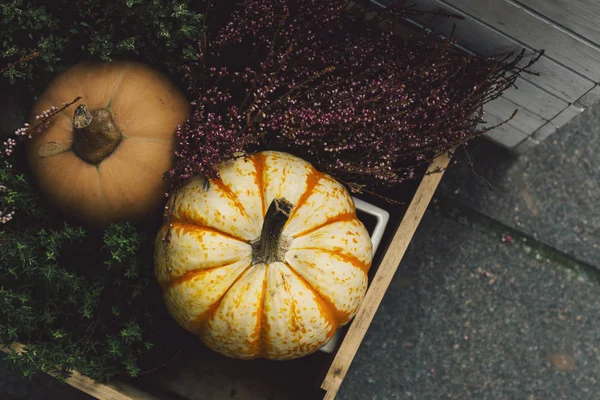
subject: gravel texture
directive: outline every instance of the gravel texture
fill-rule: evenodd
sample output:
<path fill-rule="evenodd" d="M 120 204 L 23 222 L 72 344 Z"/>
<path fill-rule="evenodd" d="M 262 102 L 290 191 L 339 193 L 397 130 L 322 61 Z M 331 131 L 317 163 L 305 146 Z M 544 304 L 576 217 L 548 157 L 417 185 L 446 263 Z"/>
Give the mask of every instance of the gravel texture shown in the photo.
<path fill-rule="evenodd" d="M 471 152 L 472 168 L 464 155 L 462 164 L 449 170 L 443 181 L 439 192 L 458 202 L 519 230 L 577 259 L 600 268 L 600 104 L 587 110 L 539 145 L 519 157 L 512 157 L 498 147 L 485 143 Z"/>
<path fill-rule="evenodd" d="M 518 235 L 509 236 L 461 213 L 431 212 L 426 215 L 397 275 L 390 287 L 341 389 L 339 398 L 344 400 L 421 399 L 512 399 L 595 400 L 600 392 L 600 320 L 596 316 L 600 306 L 600 289 L 595 272 L 581 264 L 551 259 L 555 254 L 543 246 L 537 246 Z"/>

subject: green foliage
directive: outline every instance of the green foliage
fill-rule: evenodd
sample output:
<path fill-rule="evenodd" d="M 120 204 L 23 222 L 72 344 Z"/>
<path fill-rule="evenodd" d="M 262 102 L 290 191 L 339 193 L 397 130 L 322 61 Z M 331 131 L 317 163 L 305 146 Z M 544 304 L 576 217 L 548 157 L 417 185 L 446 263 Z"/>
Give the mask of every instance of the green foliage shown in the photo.
<path fill-rule="evenodd" d="M 0 210 L 9 210 L 14 209 L 17 213 L 26 215 L 30 217 L 44 218 L 44 216 L 36 206 L 38 198 L 24 173 L 18 173 L 8 166 L 0 164 L 0 183 L 5 189 L 0 190 Z"/>
<path fill-rule="evenodd" d="M 121 373 L 136 377 L 145 365 L 154 366 L 162 350 L 168 352 L 168 343 L 182 333 L 170 319 L 162 302 L 162 296 L 153 276 L 152 259 L 154 229 L 139 229 L 128 223 L 113 224 L 104 230 L 92 230 L 64 222 L 61 216 L 52 217 L 56 212 L 48 208 L 29 183 L 25 174 L 15 173 L 16 168 L 5 166 L 0 169 L 0 181 L 6 189 L 0 195 L 0 209 L 9 207 L 15 210 L 15 219 L 5 224 L 0 224 L 0 345 L 9 345 L 16 341 L 27 344 L 25 352 L 18 353 L 14 351 L 6 356 L 11 365 L 25 376 L 30 376 L 40 370 L 56 373 L 62 380 L 73 369 L 100 381 Z"/>
<path fill-rule="evenodd" d="M 156 343 L 165 346 L 159 332 L 169 332 L 154 325 L 169 319 L 160 301 L 161 296 L 152 276 L 152 237 L 127 223 L 114 224 L 101 235 L 64 223 L 59 227 L 25 230 L 15 229 L 17 225 L 10 221 L 0 232 L 0 341 L 4 346 L 18 340 L 28 344 L 26 352 L 9 354 L 8 360 L 27 377 L 40 369 L 56 373 L 63 377 L 74 368 L 96 380 L 105 380 L 122 371 L 134 377 L 140 373 L 140 362 L 144 356 L 153 352 Z"/>
<path fill-rule="evenodd" d="M 9 67 L 2 74 L 12 82 L 25 79 L 30 83 L 41 84 L 40 77 L 63 69 L 70 64 L 89 58 L 109 61 L 116 58 L 131 57 L 162 65 L 173 71 L 182 62 L 195 56 L 196 41 L 203 33 L 203 16 L 191 7 L 203 7 L 203 1 L 177 0 L 10 0 L 0 3 L 0 65 L 4 65 L 37 51 L 40 55 L 31 62 Z"/>

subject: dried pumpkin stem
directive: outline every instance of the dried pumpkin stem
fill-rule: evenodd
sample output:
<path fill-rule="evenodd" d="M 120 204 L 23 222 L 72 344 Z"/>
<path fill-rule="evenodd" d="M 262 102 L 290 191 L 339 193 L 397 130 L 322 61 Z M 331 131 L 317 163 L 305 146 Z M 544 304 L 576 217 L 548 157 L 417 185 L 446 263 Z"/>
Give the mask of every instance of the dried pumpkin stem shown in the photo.
<path fill-rule="evenodd" d="M 73 118 L 74 138 L 72 149 L 75 154 L 82 159 L 91 164 L 97 165 L 116 150 L 123 137 L 116 125 L 112 117 L 112 113 L 107 109 L 90 110 L 84 103 L 75 109 Z"/>
<path fill-rule="evenodd" d="M 269 263 L 277 261 L 283 261 L 290 244 L 290 239 L 282 235 L 283 228 L 290 217 L 293 206 L 292 203 L 284 198 L 275 198 L 271 203 L 266 213 L 260 237 L 251 243 L 253 251 L 253 264 L 265 263 Z"/>

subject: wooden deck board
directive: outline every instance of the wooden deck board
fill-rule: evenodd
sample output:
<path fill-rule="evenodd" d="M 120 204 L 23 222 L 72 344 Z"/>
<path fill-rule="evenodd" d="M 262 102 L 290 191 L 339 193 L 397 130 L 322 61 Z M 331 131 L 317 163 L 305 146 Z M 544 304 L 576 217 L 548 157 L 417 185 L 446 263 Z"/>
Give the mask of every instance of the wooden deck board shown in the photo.
<path fill-rule="evenodd" d="M 533 49 L 523 45 L 506 34 L 462 12 L 451 4 L 438 0 L 413 0 L 416 8 L 427 11 L 439 11 L 463 17 L 464 19 L 452 18 L 428 14 L 410 18 L 424 26 L 435 29 L 442 34 L 448 36 L 456 25 L 455 36 L 460 45 L 477 54 L 485 56 L 494 56 L 512 53 L 518 53 L 523 47 L 527 49 L 523 65 L 536 55 Z M 571 70 L 543 55 L 531 69 L 539 75 L 523 74 L 522 79 L 568 103 L 575 101 L 594 86 L 594 81 Z M 527 93 L 522 93 L 523 97 L 522 103 L 527 103 Z"/>
<path fill-rule="evenodd" d="M 572 35 L 568 34 L 521 7 L 515 2 L 504 0 L 452 0 L 451 4 L 467 14 L 489 25 L 535 50 L 545 50 L 545 54 L 550 58 L 596 82 L 600 81 L 600 48 L 593 46 Z"/>
<path fill-rule="evenodd" d="M 542 118 L 509 101 L 501 97 L 485 104 L 483 108 L 485 113 L 484 117 L 487 121 L 486 115 L 492 115 L 502 120 L 508 119 L 512 115 L 515 110 L 517 110 L 517 114 L 515 116 L 510 122 L 511 125 L 524 132 L 530 134 L 546 123 L 547 119 Z"/>
<path fill-rule="evenodd" d="M 511 87 L 504 92 L 502 97 L 516 104 L 520 107 L 542 118 L 547 120 L 552 118 L 563 110 L 568 107 L 569 103 L 544 90 L 543 90 L 524 79 L 518 78 L 515 83 L 515 87 Z"/>
<path fill-rule="evenodd" d="M 596 0 L 519 0 L 515 1 L 528 8 L 532 11 L 552 21 L 560 28 L 563 28 L 581 37 L 598 45 L 600 44 L 600 24 L 597 23 L 600 16 L 600 2 Z"/>

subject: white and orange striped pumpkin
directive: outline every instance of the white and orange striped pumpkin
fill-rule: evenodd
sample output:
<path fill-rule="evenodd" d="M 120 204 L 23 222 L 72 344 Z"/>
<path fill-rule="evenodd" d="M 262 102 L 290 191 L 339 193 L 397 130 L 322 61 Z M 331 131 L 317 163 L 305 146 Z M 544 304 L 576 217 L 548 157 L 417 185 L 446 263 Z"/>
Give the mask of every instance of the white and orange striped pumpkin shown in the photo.
<path fill-rule="evenodd" d="M 261 357 L 272 359 L 292 359 L 312 353 L 325 344 L 339 327 L 349 322 L 355 314 L 367 288 L 367 273 L 372 261 L 372 246 L 368 232 L 357 218 L 353 200 L 344 187 L 330 176 L 318 171 L 308 162 L 286 153 L 265 151 L 221 165 L 219 169 L 220 179 L 195 178 L 172 196 L 169 202 L 171 217 L 157 234 L 155 252 L 155 272 L 171 315 L 184 328 L 198 335 L 207 346 L 229 357 L 247 359 Z"/>

